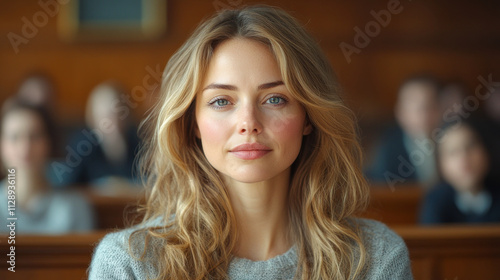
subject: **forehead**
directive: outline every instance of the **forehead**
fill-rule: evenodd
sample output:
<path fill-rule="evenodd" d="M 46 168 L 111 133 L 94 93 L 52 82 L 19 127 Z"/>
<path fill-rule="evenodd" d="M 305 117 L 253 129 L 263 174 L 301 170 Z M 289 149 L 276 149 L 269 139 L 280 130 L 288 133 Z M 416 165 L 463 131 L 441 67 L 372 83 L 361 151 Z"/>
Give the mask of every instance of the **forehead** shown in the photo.
<path fill-rule="evenodd" d="M 475 139 L 476 135 L 474 131 L 470 128 L 469 127 L 464 125 L 462 125 L 455 127 L 451 127 L 447 130 L 443 136 L 441 144 L 442 147 L 446 149 L 446 147 L 453 147 L 462 145 L 467 143 Z"/>
<path fill-rule="evenodd" d="M 414 102 L 437 102 L 437 93 L 435 88 L 431 85 L 427 83 L 419 82 L 415 82 L 406 85 L 401 89 L 399 97 L 400 101 L 413 103 Z"/>
<path fill-rule="evenodd" d="M 281 74 L 276 59 L 269 46 L 255 40 L 244 38 L 233 38 L 220 43 L 215 49 L 205 76 L 204 84 L 208 84 L 215 81 L 222 83 L 232 83 L 245 81 L 250 82 L 261 82 L 264 80 L 281 80 Z"/>
<path fill-rule="evenodd" d="M 6 133 L 16 131 L 20 131 L 31 130 L 44 126 L 37 114 L 28 110 L 20 109 L 22 110 L 17 110 L 7 113 L 2 121 L 2 133 Z"/>

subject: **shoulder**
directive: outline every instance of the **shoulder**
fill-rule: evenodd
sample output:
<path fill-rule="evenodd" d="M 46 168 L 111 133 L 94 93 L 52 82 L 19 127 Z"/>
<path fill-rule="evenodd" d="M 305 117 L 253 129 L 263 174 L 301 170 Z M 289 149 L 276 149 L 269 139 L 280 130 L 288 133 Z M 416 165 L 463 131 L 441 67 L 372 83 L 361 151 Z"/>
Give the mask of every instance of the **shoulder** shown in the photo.
<path fill-rule="evenodd" d="M 142 256 L 145 259 L 151 258 L 152 249 L 158 249 L 161 245 L 158 240 L 151 240 L 151 242 L 146 242 L 146 232 L 144 231 L 147 226 L 136 226 L 131 228 L 108 234 L 99 242 L 95 249 L 89 269 L 89 279 L 142 279 L 155 276 L 155 270 L 151 263 L 142 260 Z"/>
<path fill-rule="evenodd" d="M 146 274 L 146 269 L 142 263 L 132 255 L 129 249 L 129 239 L 134 229 L 128 229 L 117 232 L 107 234 L 99 243 L 95 249 L 89 269 L 89 279 L 143 279 Z"/>
<path fill-rule="evenodd" d="M 363 242 L 367 254 L 366 271 L 365 279 L 413 279 L 411 269 L 408 250 L 403 239 L 384 224 L 377 221 L 366 219 L 356 219 L 361 232 Z"/>
<path fill-rule="evenodd" d="M 54 190 L 45 194 L 45 201 L 53 207 L 70 209 L 74 209 L 80 211 L 85 211 L 90 210 L 91 206 L 87 199 L 80 193 L 66 190 Z"/>
<path fill-rule="evenodd" d="M 107 234 L 99 243 L 95 249 L 89 269 L 89 279 L 129 279 L 133 276 L 132 269 L 134 261 L 128 253 L 128 236 L 130 236 L 130 229 L 118 232 Z"/>
<path fill-rule="evenodd" d="M 365 246 L 367 250 L 370 250 L 370 253 L 384 253 L 388 250 L 400 250 L 398 249 L 407 250 L 406 246 L 402 238 L 384 224 L 378 221 L 367 219 L 356 219 L 361 230 L 363 241 Z"/>

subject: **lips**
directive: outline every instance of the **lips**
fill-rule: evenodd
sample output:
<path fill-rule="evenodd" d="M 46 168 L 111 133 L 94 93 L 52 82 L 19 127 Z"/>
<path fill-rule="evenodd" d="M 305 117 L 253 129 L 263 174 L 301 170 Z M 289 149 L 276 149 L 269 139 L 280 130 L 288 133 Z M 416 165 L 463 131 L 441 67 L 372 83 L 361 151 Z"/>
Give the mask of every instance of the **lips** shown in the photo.
<path fill-rule="evenodd" d="M 272 149 L 262 144 L 258 143 L 246 143 L 248 144 L 244 144 L 237 146 L 229 151 L 230 153 L 239 158 L 245 160 L 252 160 L 260 158 L 272 151 Z"/>

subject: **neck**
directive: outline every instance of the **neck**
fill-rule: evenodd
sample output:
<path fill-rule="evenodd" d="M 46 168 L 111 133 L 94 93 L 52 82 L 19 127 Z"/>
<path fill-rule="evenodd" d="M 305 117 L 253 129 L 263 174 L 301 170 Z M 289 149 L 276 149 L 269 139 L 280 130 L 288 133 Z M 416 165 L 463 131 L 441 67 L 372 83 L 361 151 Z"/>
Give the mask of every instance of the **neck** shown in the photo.
<path fill-rule="evenodd" d="M 474 196 L 476 196 L 484 189 L 483 185 L 479 184 L 469 188 L 468 191 L 468 192 Z"/>
<path fill-rule="evenodd" d="M 284 253 L 289 249 L 291 245 L 289 235 L 288 196 L 290 170 L 288 169 L 270 180 L 254 183 L 242 183 L 226 177 L 225 180 L 228 187 L 231 203 L 235 213 L 236 217 L 239 236 L 235 252 L 236 256 L 253 260 L 265 260 Z"/>

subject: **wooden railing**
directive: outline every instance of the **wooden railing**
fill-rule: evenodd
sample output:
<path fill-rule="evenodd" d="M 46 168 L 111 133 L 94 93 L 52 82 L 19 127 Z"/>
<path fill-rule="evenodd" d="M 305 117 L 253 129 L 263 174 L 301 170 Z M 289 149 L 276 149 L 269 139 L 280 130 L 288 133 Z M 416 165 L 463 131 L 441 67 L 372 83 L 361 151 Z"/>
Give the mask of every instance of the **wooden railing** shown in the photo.
<path fill-rule="evenodd" d="M 415 226 L 395 227 L 393 228 L 405 241 L 409 249 L 413 272 L 415 279 L 432 279 L 447 280 L 478 279 L 484 280 L 493 279 L 500 279 L 500 224 L 492 225 L 470 226 L 466 225 L 421 227 Z"/>
<path fill-rule="evenodd" d="M 381 221 L 388 225 L 416 225 L 418 222 L 418 215 L 421 201 L 424 195 L 424 191 L 420 186 L 412 185 L 406 185 L 395 188 L 390 188 L 383 186 L 379 187 L 375 186 L 371 188 L 371 198 L 369 206 L 367 210 L 363 212 L 361 216 Z"/>
<path fill-rule="evenodd" d="M 94 248 L 97 243 L 105 234 L 105 232 L 94 232 L 83 234 L 51 235 L 20 235 L 16 236 L 15 250 L 15 273 L 8 270 L 11 264 L 7 263 L 7 254 L 10 254 L 11 245 L 6 242 L 7 238 L 3 236 L 0 239 L 0 279 L 38 280 L 61 279 L 87 279 L 86 272 L 89 265 Z"/>

